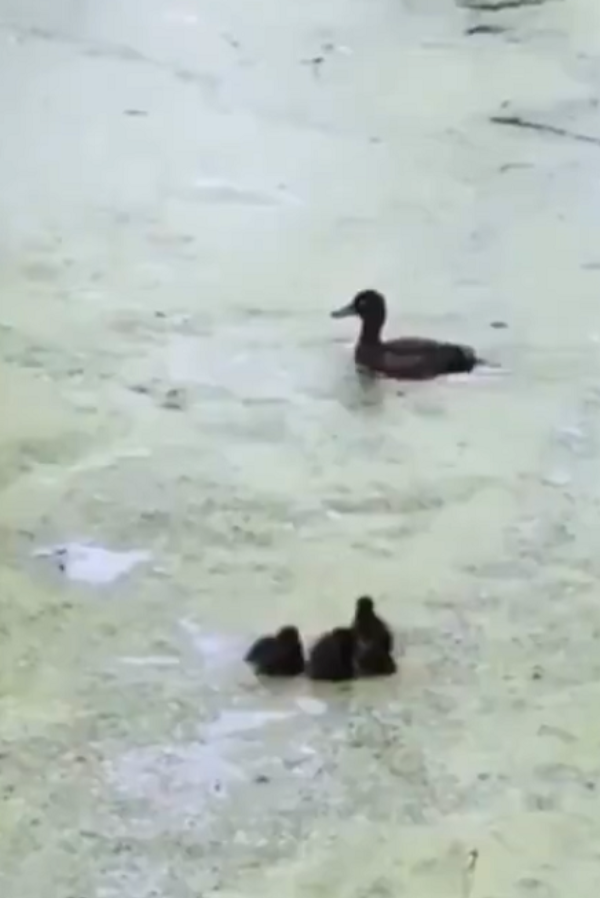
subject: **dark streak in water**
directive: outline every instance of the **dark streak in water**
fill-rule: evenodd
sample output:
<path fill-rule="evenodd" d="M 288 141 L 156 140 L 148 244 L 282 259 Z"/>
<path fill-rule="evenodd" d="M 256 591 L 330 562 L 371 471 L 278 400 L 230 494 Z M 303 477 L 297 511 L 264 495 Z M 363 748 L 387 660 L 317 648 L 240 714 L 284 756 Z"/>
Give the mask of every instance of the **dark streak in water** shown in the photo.
<path fill-rule="evenodd" d="M 557 136 L 570 138 L 576 141 L 590 143 L 600 146 L 600 138 L 571 131 L 564 128 L 547 124 L 527 120 L 515 115 L 510 116 L 499 115 L 489 117 L 492 123 L 537 131 L 551 134 Z"/>
<path fill-rule="evenodd" d="M 464 33 L 469 36 L 484 34 L 487 35 L 497 35 L 506 33 L 508 29 L 504 27 L 495 25 L 480 24 L 467 28 Z"/>
<path fill-rule="evenodd" d="M 494 0 L 467 0 L 460 5 L 470 10 L 495 13 L 508 9 L 515 9 L 536 6 L 541 6 L 547 0 Z"/>

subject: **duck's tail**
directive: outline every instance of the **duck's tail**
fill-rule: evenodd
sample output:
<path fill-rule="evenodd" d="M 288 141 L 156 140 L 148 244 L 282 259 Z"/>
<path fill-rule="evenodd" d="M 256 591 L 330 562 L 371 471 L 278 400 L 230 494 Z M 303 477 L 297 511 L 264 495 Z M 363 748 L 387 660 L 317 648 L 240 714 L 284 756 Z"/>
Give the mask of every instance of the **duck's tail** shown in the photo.
<path fill-rule="evenodd" d="M 492 369 L 501 369 L 502 367 L 500 363 L 495 362 L 476 356 L 474 362 L 474 367 L 484 367 Z"/>
<path fill-rule="evenodd" d="M 472 371 L 477 367 L 496 368 L 502 368 L 499 364 L 490 361 L 479 356 L 471 346 L 452 344 L 447 344 L 445 354 L 443 354 L 443 363 L 446 373 L 468 373 Z"/>

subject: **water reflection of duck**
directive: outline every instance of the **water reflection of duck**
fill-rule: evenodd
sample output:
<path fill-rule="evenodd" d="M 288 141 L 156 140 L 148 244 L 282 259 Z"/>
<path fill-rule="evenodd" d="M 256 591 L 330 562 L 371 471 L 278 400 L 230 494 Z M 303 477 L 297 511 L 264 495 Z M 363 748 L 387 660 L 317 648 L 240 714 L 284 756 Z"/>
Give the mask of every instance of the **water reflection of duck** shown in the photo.
<path fill-rule="evenodd" d="M 274 634 L 261 637 L 252 644 L 245 657 L 245 661 L 253 666 L 258 674 L 279 677 L 293 677 L 302 674 L 305 668 L 304 652 L 298 629 L 294 626 L 285 626 Z"/>
<path fill-rule="evenodd" d="M 357 316 L 362 320 L 361 330 L 355 349 L 355 365 L 374 373 L 397 379 L 418 380 L 431 379 L 444 374 L 471 372 L 477 364 L 484 364 L 471 347 L 447 342 L 439 342 L 431 338 L 408 337 L 382 341 L 381 334 L 386 318 L 386 304 L 383 295 L 371 288 L 358 293 L 349 304 L 331 313 L 334 318 Z"/>
<path fill-rule="evenodd" d="M 352 679 L 354 675 L 354 634 L 351 628 L 339 627 L 331 630 L 320 636 L 310 650 L 307 665 L 307 675 L 314 680 L 324 680 L 337 682 Z"/>
<path fill-rule="evenodd" d="M 362 596 L 357 600 L 352 628 L 354 635 L 354 659 L 356 676 L 378 676 L 391 675 L 396 672 L 397 667 L 392 655 L 393 647 L 393 635 L 387 623 L 377 615 L 373 599 L 369 596 Z"/>

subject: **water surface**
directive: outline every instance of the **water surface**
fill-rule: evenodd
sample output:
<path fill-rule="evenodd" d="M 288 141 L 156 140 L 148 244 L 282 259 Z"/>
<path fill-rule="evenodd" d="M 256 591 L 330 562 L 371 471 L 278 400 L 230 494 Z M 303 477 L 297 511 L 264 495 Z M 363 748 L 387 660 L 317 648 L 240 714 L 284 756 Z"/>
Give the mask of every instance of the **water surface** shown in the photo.
<path fill-rule="evenodd" d="M 0 458 L 1 744 L 0 887 L 9 898 L 141 898 L 209 895 L 450 898 L 596 897 L 600 885 L 597 554 L 600 337 L 599 146 L 570 138 L 570 132 L 597 137 L 600 13 L 594 0 L 572 0 L 484 13 L 442 0 L 347 0 L 282 7 L 280 2 L 125 0 L 0 0 L 0 174 L 2 189 L 0 292 Z M 405 646 L 400 678 L 342 689 L 258 684 L 238 661 L 247 640 L 265 628 L 295 620 L 308 637 L 348 616 L 355 595 L 374 593 Z M 504 372 L 407 387 L 358 381 L 351 363 L 352 324 L 329 321 L 328 313 L 366 285 L 388 293 L 394 329 L 462 339 L 502 364 Z M 42 547 L 67 545 L 143 555 L 144 563 L 105 583 L 74 579 L 34 554 Z M 517 116 L 563 129 L 564 136 L 493 124 L 495 115 Z"/>

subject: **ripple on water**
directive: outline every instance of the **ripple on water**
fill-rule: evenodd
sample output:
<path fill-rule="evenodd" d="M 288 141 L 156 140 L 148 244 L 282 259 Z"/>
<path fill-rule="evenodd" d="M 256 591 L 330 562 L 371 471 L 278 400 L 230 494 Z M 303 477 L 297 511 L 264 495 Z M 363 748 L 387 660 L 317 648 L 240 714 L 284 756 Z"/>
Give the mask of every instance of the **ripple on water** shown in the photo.
<path fill-rule="evenodd" d="M 200 178 L 195 183 L 196 193 L 203 201 L 216 204 L 269 208 L 277 207 L 284 203 L 301 204 L 300 199 L 285 189 L 283 185 L 279 185 L 276 190 L 272 191 L 245 186 L 240 186 L 224 180 L 207 178 Z"/>

